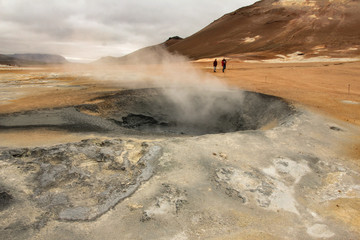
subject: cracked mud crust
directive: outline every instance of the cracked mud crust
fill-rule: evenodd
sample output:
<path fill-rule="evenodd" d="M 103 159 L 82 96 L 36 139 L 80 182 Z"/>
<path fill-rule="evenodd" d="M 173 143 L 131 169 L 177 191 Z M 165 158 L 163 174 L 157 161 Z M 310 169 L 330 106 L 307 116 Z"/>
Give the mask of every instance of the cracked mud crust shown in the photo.
<path fill-rule="evenodd" d="M 27 148 L 2 150 L 0 154 L 0 161 L 2 172 L 8 172 L 1 177 L 0 181 L 8 190 L 0 193 L 0 214 L 3 218 L 11 213 L 7 206 L 12 203 L 16 210 L 25 200 L 31 206 L 19 216 L 30 213 L 34 214 L 35 218 L 28 221 L 22 228 L 29 228 L 41 219 L 41 226 L 45 225 L 47 221 L 54 219 L 58 220 L 83 221 L 94 220 L 112 208 L 120 201 L 134 193 L 141 183 L 147 180 L 153 175 L 155 160 L 161 156 L 161 146 L 150 146 L 144 142 L 127 141 L 119 139 L 104 140 L 96 139 L 89 139 L 76 143 L 71 143 L 42 148 Z M 11 230 L 13 225 L 22 219 L 15 216 L 2 221 L 3 229 Z M 21 179 L 15 179 L 11 176 L 22 175 Z"/>

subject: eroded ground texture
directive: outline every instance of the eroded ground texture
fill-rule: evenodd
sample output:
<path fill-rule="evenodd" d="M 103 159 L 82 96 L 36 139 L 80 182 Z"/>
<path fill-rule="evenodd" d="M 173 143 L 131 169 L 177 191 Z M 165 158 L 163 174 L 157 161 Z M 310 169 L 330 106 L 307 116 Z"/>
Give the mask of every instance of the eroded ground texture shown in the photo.
<path fill-rule="evenodd" d="M 96 86 L 92 83 L 60 80 L 54 75 L 54 82 L 42 84 L 34 90 L 31 82 L 21 87 L 5 82 L 2 91 L 24 94 L 27 98 L 12 94 L 1 96 L 0 133 L 0 239 L 56 240 L 61 239 L 77 240 L 132 239 L 170 239 L 179 240 L 202 239 L 360 239 L 360 201 L 359 126 L 329 118 L 308 110 L 297 104 L 293 105 L 276 97 L 251 93 L 239 95 L 235 92 L 222 90 L 199 98 L 200 93 L 205 92 L 202 87 L 192 95 L 185 94 L 191 104 L 174 104 L 156 89 L 122 90 L 122 86 Z M 250 84 L 249 90 L 263 86 L 279 92 L 262 92 L 287 98 L 291 96 L 307 99 L 321 99 L 320 91 L 341 89 L 336 85 L 314 90 L 302 81 L 296 81 L 292 77 L 302 77 L 306 71 L 299 72 L 302 68 L 284 68 L 286 84 L 275 75 L 265 81 L 272 81 L 263 85 L 263 73 L 254 67 L 251 71 L 244 68 L 237 70 L 256 80 L 241 81 L 236 78 L 237 84 Z M 332 97 L 339 102 L 335 95 L 325 93 L 326 98 L 320 105 L 317 101 L 309 106 L 329 106 L 341 115 L 343 106 L 333 105 L 327 99 Z M 338 98 L 359 102 L 356 92 L 346 98 L 342 94 Z M 346 110 L 358 119 L 357 104 Z M 264 71 L 281 71 L 271 66 L 265 66 Z M 326 67 L 319 67 L 322 76 L 328 71 Z M 182 118 L 189 112 L 196 118 Z M 170 95 L 180 93 L 178 89 L 173 90 Z M 316 86 L 314 78 L 307 76 Z M 229 71 L 229 76 L 239 76 Z M 300 83 L 291 87 L 287 84 Z"/>
<path fill-rule="evenodd" d="M 196 136 L 176 136 L 126 135 L 115 137 L 111 132 L 102 133 L 102 137 L 87 139 L 78 142 L 31 148 L 2 148 L 0 158 L 0 239 L 358 239 L 360 235 L 360 188 L 359 163 L 342 154 L 344 142 L 359 133 L 356 127 L 319 116 L 304 110 L 298 110 L 273 128 Z"/>

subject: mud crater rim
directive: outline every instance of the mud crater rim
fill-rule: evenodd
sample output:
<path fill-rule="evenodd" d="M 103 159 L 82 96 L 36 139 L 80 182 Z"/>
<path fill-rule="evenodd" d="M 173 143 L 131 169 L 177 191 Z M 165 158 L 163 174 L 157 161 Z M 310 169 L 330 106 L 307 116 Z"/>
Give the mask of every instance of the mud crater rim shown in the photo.
<path fill-rule="evenodd" d="M 140 89 L 131 89 L 121 91 L 113 95 L 99 98 L 99 103 L 83 105 L 79 108 L 80 111 L 84 110 L 94 112 L 105 118 L 114 122 L 119 126 L 142 134 L 189 135 L 195 135 L 216 134 L 251 130 L 270 129 L 286 121 L 295 111 L 293 106 L 281 98 L 256 92 L 237 90 L 209 90 L 199 91 L 198 89 L 184 88 L 144 88 Z M 106 106 L 112 106 L 110 109 Z"/>
<path fill-rule="evenodd" d="M 289 119 L 296 111 L 292 105 L 278 97 L 253 92 L 237 90 L 213 90 L 194 88 L 140 88 L 123 90 L 93 99 L 85 104 L 60 108 L 43 109 L 0 115 L 0 129 L 5 130 L 38 129 L 64 130 L 71 132 L 86 132 L 107 133 L 111 135 L 154 136 L 163 136 L 167 137 L 178 136 L 196 136 L 210 134 L 219 134 L 251 130 L 267 130 L 280 125 L 287 126 Z"/>

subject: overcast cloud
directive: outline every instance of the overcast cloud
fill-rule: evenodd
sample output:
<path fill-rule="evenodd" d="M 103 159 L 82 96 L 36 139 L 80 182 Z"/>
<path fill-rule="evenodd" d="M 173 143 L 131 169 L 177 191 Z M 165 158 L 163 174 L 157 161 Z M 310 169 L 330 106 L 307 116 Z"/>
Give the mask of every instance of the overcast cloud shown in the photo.
<path fill-rule="evenodd" d="M 256 0 L 227 0 L 223 1 L 215 0 L 185 0 L 179 1 L 161 0 L 56 0 L 0 0 L 0 54 L 23 53 L 50 53 L 63 55 L 71 60 L 78 58 L 84 60 L 98 59 L 103 56 L 122 56 L 143 47 L 160 43 L 175 35 L 186 37 L 198 31 L 218 18 L 241 7 L 253 4 Z"/>

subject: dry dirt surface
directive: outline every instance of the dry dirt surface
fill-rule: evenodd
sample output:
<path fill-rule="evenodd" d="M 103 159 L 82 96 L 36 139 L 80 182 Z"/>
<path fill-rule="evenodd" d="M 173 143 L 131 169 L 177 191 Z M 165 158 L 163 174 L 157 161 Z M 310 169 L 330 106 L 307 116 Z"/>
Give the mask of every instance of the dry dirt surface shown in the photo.
<path fill-rule="evenodd" d="M 221 66 L 219 66 L 217 72 L 213 74 L 212 62 L 206 62 L 201 60 L 194 63 L 200 68 L 210 73 L 223 80 L 230 85 L 251 91 L 259 92 L 284 98 L 298 104 L 302 104 L 312 109 L 353 124 L 360 125 L 360 61 L 351 62 L 293 63 L 250 63 L 234 60 L 228 60 L 226 74 L 221 73 Z M 218 61 L 222 59 L 218 57 Z"/>
<path fill-rule="evenodd" d="M 225 74 L 220 69 L 214 74 L 211 59 L 188 63 L 174 63 L 170 68 L 163 65 L 141 66 L 128 65 L 104 68 L 78 66 L 70 68 L 49 67 L 33 68 L 17 68 L 1 67 L 0 74 L 0 239 L 252 239 L 360 239 L 360 153 L 360 107 L 359 62 L 283 63 L 246 63 L 229 59 Z"/>

